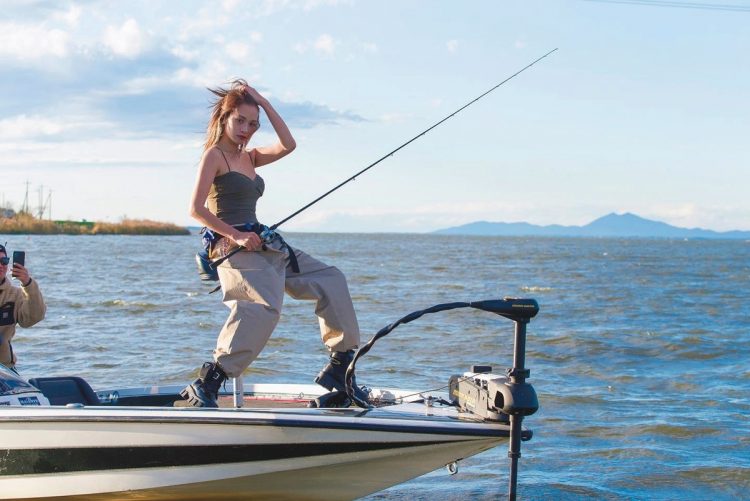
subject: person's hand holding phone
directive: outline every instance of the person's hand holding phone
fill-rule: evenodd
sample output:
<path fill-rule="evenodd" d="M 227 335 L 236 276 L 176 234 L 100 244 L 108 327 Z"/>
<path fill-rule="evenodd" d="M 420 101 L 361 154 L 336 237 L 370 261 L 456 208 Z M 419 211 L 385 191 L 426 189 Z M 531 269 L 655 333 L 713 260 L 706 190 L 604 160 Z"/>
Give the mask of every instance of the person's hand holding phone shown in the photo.
<path fill-rule="evenodd" d="M 30 275 L 28 271 L 25 267 L 25 251 L 13 251 L 13 260 L 12 271 L 11 276 L 16 279 L 20 281 L 23 286 L 29 285 L 31 281 Z"/>

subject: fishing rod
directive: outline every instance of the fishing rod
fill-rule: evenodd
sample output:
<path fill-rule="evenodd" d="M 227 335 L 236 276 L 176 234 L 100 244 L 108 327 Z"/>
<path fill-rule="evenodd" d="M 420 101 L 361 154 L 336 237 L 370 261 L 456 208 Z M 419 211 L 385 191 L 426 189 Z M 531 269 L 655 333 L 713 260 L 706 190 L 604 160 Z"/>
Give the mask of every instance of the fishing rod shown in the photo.
<path fill-rule="evenodd" d="M 345 185 L 386 159 L 451 118 L 529 68 L 559 49 L 555 48 L 527 65 L 488 90 L 418 134 L 347 179 L 314 200 L 280 221 L 269 227 L 264 227 L 259 234 L 264 243 L 270 241 L 275 235 L 275 230 L 280 226 Z M 223 257 L 211 262 L 209 266 L 214 269 L 226 260 L 238 252 L 244 249 L 244 247 L 238 247 Z"/>

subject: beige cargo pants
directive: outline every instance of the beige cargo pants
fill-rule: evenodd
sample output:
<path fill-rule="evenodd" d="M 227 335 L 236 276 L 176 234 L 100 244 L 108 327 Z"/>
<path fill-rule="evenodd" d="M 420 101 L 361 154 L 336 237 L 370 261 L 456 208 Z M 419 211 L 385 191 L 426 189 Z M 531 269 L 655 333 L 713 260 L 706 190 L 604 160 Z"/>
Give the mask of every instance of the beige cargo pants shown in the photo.
<path fill-rule="evenodd" d="M 296 299 L 316 301 L 315 312 L 319 319 L 322 341 L 330 351 L 346 351 L 357 347 L 360 340 L 359 327 L 345 277 L 341 271 L 295 249 L 300 271 L 295 274 L 287 264 L 287 252 L 276 239 L 263 251 L 239 252 L 220 265 L 218 272 L 223 294 L 223 302 L 230 309 L 230 313 L 218 337 L 214 359 L 229 377 L 237 377 L 256 359 L 270 337 L 280 317 L 283 301 L 284 291 Z"/>

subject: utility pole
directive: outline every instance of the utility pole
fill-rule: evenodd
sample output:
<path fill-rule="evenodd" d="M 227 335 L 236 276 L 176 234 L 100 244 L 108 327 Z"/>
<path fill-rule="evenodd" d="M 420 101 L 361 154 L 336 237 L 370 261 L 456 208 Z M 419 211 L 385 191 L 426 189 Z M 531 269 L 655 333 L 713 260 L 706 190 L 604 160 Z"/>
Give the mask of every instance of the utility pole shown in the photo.
<path fill-rule="evenodd" d="M 38 196 L 37 217 L 37 218 L 41 220 L 43 216 L 44 209 L 43 200 L 43 185 L 39 185 Z"/>
<path fill-rule="evenodd" d="M 48 212 L 48 220 L 52 221 L 51 212 L 51 200 L 52 192 L 51 188 L 48 192 L 48 195 L 46 205 Z"/>
<path fill-rule="evenodd" d="M 29 185 L 30 183 L 27 178 L 26 185 L 26 189 L 25 193 L 24 202 L 22 206 L 22 212 L 29 213 L 28 203 L 28 199 Z"/>

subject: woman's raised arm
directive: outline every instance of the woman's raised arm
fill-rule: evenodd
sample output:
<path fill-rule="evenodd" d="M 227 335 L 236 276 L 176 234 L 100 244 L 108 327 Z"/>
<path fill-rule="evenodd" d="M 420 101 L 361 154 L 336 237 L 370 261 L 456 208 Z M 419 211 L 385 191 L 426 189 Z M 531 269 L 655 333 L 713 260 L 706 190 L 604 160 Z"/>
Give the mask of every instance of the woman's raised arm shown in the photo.
<path fill-rule="evenodd" d="M 264 111 L 272 125 L 277 135 L 279 140 L 276 144 L 268 146 L 255 148 L 251 153 L 253 157 L 253 163 L 256 168 L 276 161 L 292 152 L 296 147 L 296 143 L 289 129 L 281 117 L 266 98 L 265 98 L 251 86 L 245 86 L 244 91 L 250 95 Z"/>

